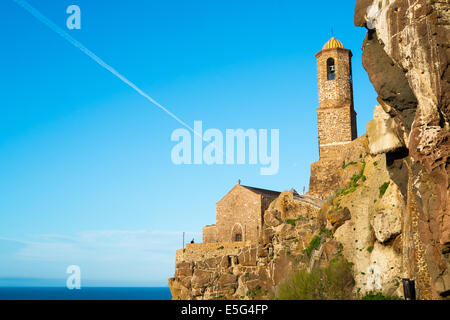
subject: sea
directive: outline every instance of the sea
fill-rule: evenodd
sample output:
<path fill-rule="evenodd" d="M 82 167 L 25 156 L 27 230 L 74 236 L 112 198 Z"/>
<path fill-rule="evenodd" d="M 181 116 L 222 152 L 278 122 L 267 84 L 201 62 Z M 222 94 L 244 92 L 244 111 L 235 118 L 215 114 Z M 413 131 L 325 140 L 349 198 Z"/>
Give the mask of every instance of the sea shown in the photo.
<path fill-rule="evenodd" d="M 65 287 L 0 287 L 0 300 L 170 300 L 172 298 L 169 287 L 83 287 L 78 290 L 70 290 Z"/>

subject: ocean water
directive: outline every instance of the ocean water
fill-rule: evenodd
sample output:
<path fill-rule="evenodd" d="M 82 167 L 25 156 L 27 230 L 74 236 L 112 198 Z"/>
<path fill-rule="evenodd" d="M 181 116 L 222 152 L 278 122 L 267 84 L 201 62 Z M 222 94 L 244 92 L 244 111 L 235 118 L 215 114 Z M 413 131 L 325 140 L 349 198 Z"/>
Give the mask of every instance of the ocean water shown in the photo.
<path fill-rule="evenodd" d="M 64 287 L 0 287 L 0 300 L 171 300 L 172 296 L 168 287 L 83 287 L 79 290 L 69 290 Z"/>

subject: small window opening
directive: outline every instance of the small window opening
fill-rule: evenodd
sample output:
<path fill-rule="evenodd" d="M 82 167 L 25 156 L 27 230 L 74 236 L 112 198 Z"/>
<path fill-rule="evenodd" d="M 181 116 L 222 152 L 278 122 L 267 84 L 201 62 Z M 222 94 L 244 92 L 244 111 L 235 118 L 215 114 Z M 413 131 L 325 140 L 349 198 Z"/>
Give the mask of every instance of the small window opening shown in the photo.
<path fill-rule="evenodd" d="M 333 58 L 329 58 L 327 61 L 327 80 L 335 80 L 336 77 L 335 72 L 335 63 Z"/>

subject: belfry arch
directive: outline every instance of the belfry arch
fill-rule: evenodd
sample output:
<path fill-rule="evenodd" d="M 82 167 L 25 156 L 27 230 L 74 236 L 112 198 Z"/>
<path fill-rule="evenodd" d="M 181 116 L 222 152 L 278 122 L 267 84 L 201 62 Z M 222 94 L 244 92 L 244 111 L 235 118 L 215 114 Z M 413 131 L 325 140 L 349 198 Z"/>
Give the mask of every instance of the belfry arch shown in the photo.
<path fill-rule="evenodd" d="M 335 68 L 335 60 L 333 58 L 329 58 L 327 61 L 327 80 L 334 80 L 336 79 Z"/>

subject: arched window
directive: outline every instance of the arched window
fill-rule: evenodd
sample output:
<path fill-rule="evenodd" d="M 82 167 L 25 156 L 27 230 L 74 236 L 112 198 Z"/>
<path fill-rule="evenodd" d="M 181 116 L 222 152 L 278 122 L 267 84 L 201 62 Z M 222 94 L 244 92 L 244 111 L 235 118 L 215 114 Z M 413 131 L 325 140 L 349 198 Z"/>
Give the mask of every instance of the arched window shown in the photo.
<path fill-rule="evenodd" d="M 335 72 L 335 62 L 333 58 L 329 58 L 327 61 L 327 80 L 335 80 L 336 77 Z"/>
<path fill-rule="evenodd" d="M 232 241 L 239 242 L 243 241 L 242 230 L 242 226 L 241 228 L 240 224 L 235 224 L 232 230 Z"/>

